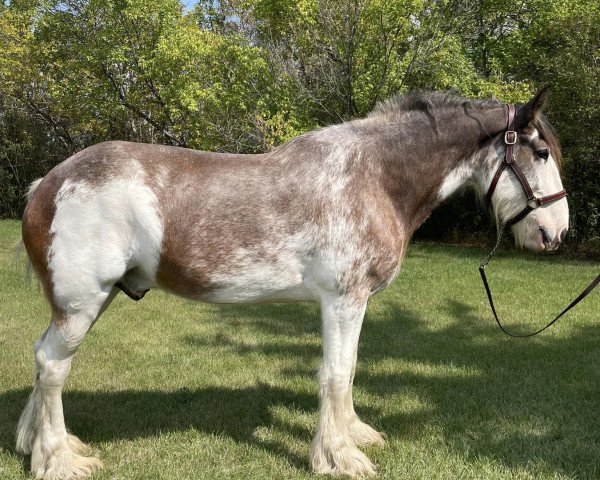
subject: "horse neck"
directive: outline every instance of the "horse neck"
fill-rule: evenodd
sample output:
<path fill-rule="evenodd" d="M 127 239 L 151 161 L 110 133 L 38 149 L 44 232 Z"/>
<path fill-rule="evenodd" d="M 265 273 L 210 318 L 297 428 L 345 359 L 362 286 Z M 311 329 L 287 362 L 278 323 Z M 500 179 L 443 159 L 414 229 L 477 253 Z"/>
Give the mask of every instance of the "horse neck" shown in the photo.
<path fill-rule="evenodd" d="M 380 171 L 380 182 L 390 197 L 403 225 L 411 234 L 422 224 L 432 211 L 457 190 L 466 184 L 472 184 L 481 192 L 485 184 L 494 150 L 492 138 L 505 129 L 504 108 L 494 108 L 478 111 L 476 117 L 468 116 L 463 112 L 443 112 L 437 119 L 436 125 L 424 115 L 416 115 L 414 122 L 396 124 L 390 123 L 387 127 L 389 131 L 381 136 L 380 160 L 382 165 Z"/>

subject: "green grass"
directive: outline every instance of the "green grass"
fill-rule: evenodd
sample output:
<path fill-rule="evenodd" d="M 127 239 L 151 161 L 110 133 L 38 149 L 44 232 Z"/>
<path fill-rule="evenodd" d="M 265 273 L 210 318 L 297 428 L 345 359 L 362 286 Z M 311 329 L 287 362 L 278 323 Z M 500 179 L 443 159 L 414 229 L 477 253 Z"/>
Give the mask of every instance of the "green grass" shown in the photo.
<path fill-rule="evenodd" d="M 362 418 L 387 434 L 387 446 L 365 450 L 379 466 L 381 479 L 443 479 L 600 478 L 600 293 L 595 292 L 550 330 L 531 340 L 506 339 L 492 321 L 477 270 L 484 250 L 426 244 L 413 244 L 395 283 L 370 301 L 361 339 L 355 394 L 355 405 Z M 320 324 L 315 304 L 241 306 L 210 306 L 151 291 L 139 304 L 121 294 L 90 333 L 78 353 L 63 398 L 68 428 L 94 447 L 106 465 L 93 479 L 262 479 L 315 478 L 308 470 L 307 453 L 317 420 L 317 389 L 314 377 L 320 360 Z M 37 287 L 24 285 L 21 269 L 12 266 L 12 247 L 19 237 L 19 222 L 0 221 L 0 479 L 23 479 L 28 475 L 28 461 L 14 452 L 14 430 L 30 389 L 32 366 L 31 345 L 48 324 L 48 309 Z M 596 264 L 503 251 L 490 265 L 489 274 L 501 315 L 514 330 L 537 328 L 561 309 L 599 272 Z"/>

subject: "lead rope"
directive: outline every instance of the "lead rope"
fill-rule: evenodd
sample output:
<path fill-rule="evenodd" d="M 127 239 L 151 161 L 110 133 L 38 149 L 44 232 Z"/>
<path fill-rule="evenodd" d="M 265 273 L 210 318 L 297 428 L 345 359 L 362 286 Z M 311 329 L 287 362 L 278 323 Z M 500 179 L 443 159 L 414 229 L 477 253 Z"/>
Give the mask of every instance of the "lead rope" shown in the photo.
<path fill-rule="evenodd" d="M 518 338 L 524 338 L 534 336 L 542 332 L 547 329 L 588 295 L 600 282 L 600 274 L 555 318 L 542 328 L 532 333 L 526 334 L 514 334 L 507 331 L 500 321 L 496 311 L 491 291 L 486 277 L 485 270 L 490 261 L 495 253 L 501 242 L 502 236 L 504 230 L 504 226 L 503 224 L 499 230 L 497 240 L 495 246 L 479 267 L 479 271 L 486 291 L 490 306 L 496 322 L 502 331 L 508 336 Z"/>

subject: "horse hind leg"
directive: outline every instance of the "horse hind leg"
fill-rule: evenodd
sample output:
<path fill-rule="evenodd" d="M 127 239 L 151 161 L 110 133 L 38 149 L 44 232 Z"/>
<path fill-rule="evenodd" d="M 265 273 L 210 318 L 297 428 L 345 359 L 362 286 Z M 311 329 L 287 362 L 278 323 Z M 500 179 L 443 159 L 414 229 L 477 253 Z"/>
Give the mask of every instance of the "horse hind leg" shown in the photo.
<path fill-rule="evenodd" d="M 85 456 L 90 449 L 75 436 L 68 433 L 64 421 L 62 402 L 62 391 L 69 372 L 74 354 L 91 326 L 112 300 L 118 291 L 114 288 L 108 293 L 102 293 L 95 298 L 96 304 L 75 312 L 53 312 L 51 325 L 35 344 L 35 374 L 33 391 L 19 421 L 17 432 L 17 450 L 26 454 L 31 453 L 31 470 L 35 477 L 47 480 L 65 480 L 86 476 L 102 465 L 99 459 Z"/>
<path fill-rule="evenodd" d="M 62 391 L 71 366 L 73 356 L 77 347 L 81 342 L 91 322 L 85 315 L 61 315 L 54 315 L 50 326 L 35 355 L 37 374 L 34 392 L 38 391 L 37 398 L 33 398 L 34 406 L 39 408 L 31 428 L 35 436 L 31 450 L 31 470 L 36 478 L 64 480 L 88 475 L 102 463 L 97 459 L 83 456 L 87 450 L 84 444 L 75 437 L 67 433 L 64 421 L 62 401 Z M 30 407 L 27 405 L 24 415 Z"/>
<path fill-rule="evenodd" d="M 40 423 L 43 410 L 43 404 L 40 391 L 38 384 L 39 376 L 39 370 L 37 366 L 37 362 L 35 362 L 34 373 L 33 390 L 29 397 L 27 404 L 20 417 L 17 429 L 17 433 L 16 448 L 17 452 L 27 455 L 31 453 L 34 441 L 38 433 L 36 429 Z M 36 342 L 33 349 L 35 356 L 47 333 L 47 329 Z"/>

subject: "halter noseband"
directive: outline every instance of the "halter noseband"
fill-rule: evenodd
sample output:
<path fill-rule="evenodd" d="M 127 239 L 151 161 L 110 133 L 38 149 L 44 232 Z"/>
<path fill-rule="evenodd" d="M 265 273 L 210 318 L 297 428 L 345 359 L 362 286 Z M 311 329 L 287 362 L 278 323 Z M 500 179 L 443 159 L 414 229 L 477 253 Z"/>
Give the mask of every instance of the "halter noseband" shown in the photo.
<path fill-rule="evenodd" d="M 527 204 L 522 211 L 505 223 L 506 225 L 511 226 L 517 223 L 527 216 L 530 212 L 543 205 L 555 202 L 567 196 L 567 192 L 564 189 L 556 193 L 546 196 L 540 198 L 536 197 L 529 183 L 520 167 L 516 164 L 514 156 L 514 146 L 517 140 L 517 133 L 514 126 L 516 108 L 514 104 L 509 104 L 507 107 L 507 129 L 504 135 L 504 142 L 506 146 L 506 152 L 493 178 L 486 195 L 487 202 L 491 205 L 491 199 L 500 178 L 504 170 L 508 167 L 513 171 L 520 183 L 527 197 Z"/>

